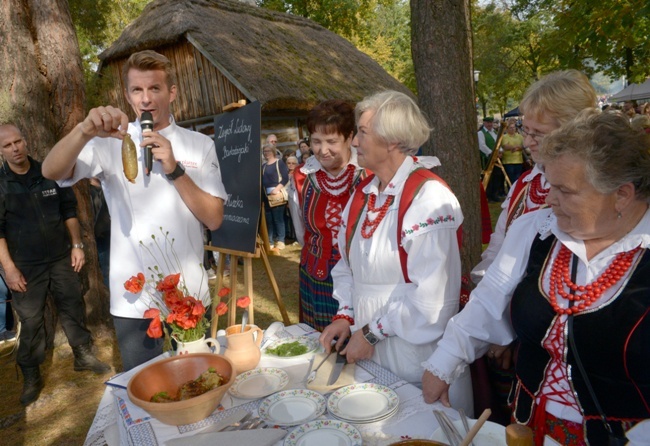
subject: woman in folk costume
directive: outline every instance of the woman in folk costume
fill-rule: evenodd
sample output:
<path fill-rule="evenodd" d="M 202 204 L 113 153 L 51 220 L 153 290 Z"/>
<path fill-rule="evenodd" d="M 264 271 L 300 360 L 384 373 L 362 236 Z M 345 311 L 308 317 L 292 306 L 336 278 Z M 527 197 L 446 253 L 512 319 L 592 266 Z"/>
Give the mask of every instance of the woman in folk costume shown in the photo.
<path fill-rule="evenodd" d="M 332 272 L 334 280 L 334 297 L 339 303 L 337 315 L 320 337 L 321 344 L 329 351 L 332 340 L 338 338 L 335 348 L 345 354 L 349 363 L 362 359 L 371 359 L 409 382 L 419 384 L 424 370 L 421 364 L 434 350 L 450 318 L 458 312 L 461 271 L 457 232 L 463 220 L 459 203 L 448 185 L 427 169 L 439 165 L 436 157 L 416 158 L 412 156 L 429 137 L 430 129 L 424 116 L 411 98 L 399 92 L 387 91 L 366 98 L 356 106 L 357 134 L 352 144 L 357 148 L 359 164 L 375 173 L 359 184 L 343 213 L 339 242 L 341 259 Z M 470 376 L 468 372 L 455 386 L 454 404 L 473 414 Z"/>
<path fill-rule="evenodd" d="M 546 137 L 536 158 L 543 164 L 550 188 L 546 200 L 550 207 L 521 216 L 510 228 L 498 255 L 461 313 L 450 321 L 436 351 L 429 360 L 423 382 L 425 402 L 447 401 L 446 390 L 460 370 L 491 349 L 490 344 L 505 345 L 516 339 L 515 379 L 510 395 L 514 420 L 534 428 L 537 444 L 598 445 L 625 444 L 625 437 L 633 444 L 648 444 L 650 433 L 650 254 L 650 135 L 631 128 L 627 118 L 620 113 L 586 109 L 574 120 Z"/>
<path fill-rule="evenodd" d="M 331 271 L 340 257 L 337 241 L 337 236 L 341 222 L 341 214 L 352 192 L 365 173 L 357 164 L 356 151 L 351 146 L 355 126 L 353 106 L 342 100 L 328 100 L 318 105 L 308 113 L 307 126 L 311 136 L 313 156 L 294 171 L 294 179 L 290 193 L 290 208 L 297 240 L 302 246 L 299 277 L 300 320 L 321 331 L 330 323 L 338 308 L 338 303 L 332 296 L 332 282 Z"/>
<path fill-rule="evenodd" d="M 523 123 L 524 144 L 530 152 L 531 157 L 535 164 L 533 168 L 523 173 L 512 186 L 506 199 L 503 203 L 501 213 L 487 249 L 482 253 L 482 261 L 470 272 L 473 282 L 478 283 L 498 253 L 510 224 L 523 214 L 546 207 L 545 201 L 549 188 L 542 168 L 537 162 L 537 154 L 544 136 L 574 118 L 582 110 L 596 106 L 597 96 L 587 77 L 577 70 L 566 70 L 552 73 L 530 86 L 519 106 L 520 111 L 524 114 Z"/>
<path fill-rule="evenodd" d="M 533 168 L 523 173 L 511 188 L 507 197 L 502 206 L 502 210 L 487 248 L 482 254 L 482 260 L 471 272 L 472 282 L 478 283 L 494 260 L 500 250 L 509 227 L 521 215 L 544 208 L 549 186 L 545 178 L 543 168 L 537 161 L 539 149 L 545 136 L 565 123 L 573 119 L 582 110 L 595 106 L 597 99 L 596 93 L 585 75 L 576 70 L 567 70 L 549 74 L 529 87 L 519 107 L 524 116 L 523 123 L 524 145 L 529 149 L 532 160 L 536 163 Z M 490 393 L 494 421 L 506 422 L 510 419 L 511 411 L 507 403 L 507 397 L 514 375 L 512 363 L 512 350 L 506 346 L 493 346 L 489 351 L 487 359 L 487 379 Z"/>

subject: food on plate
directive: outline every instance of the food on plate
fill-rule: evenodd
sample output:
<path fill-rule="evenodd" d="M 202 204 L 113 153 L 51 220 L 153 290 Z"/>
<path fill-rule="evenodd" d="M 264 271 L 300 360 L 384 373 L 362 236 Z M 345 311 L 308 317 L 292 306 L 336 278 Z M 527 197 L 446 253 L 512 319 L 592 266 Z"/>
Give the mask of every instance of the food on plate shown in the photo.
<path fill-rule="evenodd" d="M 203 394 L 218 387 L 226 381 L 215 369 L 211 367 L 207 371 L 202 373 L 197 379 L 189 381 L 181 385 L 175 396 L 170 396 L 167 391 L 158 392 L 151 397 L 150 401 L 164 403 L 186 400 Z"/>
<path fill-rule="evenodd" d="M 310 350 L 308 346 L 297 341 L 290 342 L 281 344 L 276 347 L 272 348 L 267 348 L 265 353 L 283 357 L 287 357 L 298 356 L 306 353 Z"/>

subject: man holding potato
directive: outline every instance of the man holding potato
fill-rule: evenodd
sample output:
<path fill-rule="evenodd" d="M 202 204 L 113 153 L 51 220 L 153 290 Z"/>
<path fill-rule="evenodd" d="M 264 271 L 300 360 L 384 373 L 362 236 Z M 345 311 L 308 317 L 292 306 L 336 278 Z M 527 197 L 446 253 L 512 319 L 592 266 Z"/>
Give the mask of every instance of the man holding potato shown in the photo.
<path fill-rule="evenodd" d="M 133 275 L 142 272 L 149 276 L 149 268 L 160 265 L 162 259 L 157 259 L 151 254 L 158 251 L 151 236 L 156 236 L 156 242 L 163 245 L 163 252 L 170 252 L 172 239 L 174 256 L 183 268 L 182 276 L 189 291 L 207 306 L 210 302 L 207 280 L 201 265 L 203 256 L 202 224 L 215 231 L 221 225 L 226 192 L 223 185 L 214 143 L 208 136 L 177 126 L 169 111 L 177 93 L 173 70 L 167 58 L 153 51 L 147 50 L 132 54 L 122 70 L 126 98 L 138 117 L 137 122 L 129 123 L 125 112 L 111 106 L 102 106 L 92 109 L 83 121 L 53 147 L 43 164 L 43 175 L 56 180 L 63 185 L 70 185 L 83 178 L 96 177 L 100 179 L 111 217 L 111 253 L 110 278 L 111 308 L 124 370 L 128 370 L 162 353 L 162 340 L 147 338 L 146 331 L 150 321 L 142 316 L 152 303 L 144 293 L 134 295 L 125 291 L 123 284 Z M 122 140 L 127 132 L 138 146 L 138 174 L 133 184 L 124 176 L 121 152 Z M 144 112 L 152 113 L 154 131 L 143 133 L 139 120 Z M 151 172 L 145 171 L 143 151 L 150 146 L 154 161 Z"/>

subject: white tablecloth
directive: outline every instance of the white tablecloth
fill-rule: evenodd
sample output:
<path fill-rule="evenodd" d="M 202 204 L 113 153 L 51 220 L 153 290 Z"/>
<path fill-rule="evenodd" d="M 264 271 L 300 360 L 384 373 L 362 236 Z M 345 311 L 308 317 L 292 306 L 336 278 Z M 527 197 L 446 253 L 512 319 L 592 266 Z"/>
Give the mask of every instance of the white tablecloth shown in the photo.
<path fill-rule="evenodd" d="M 130 402 L 126 392 L 126 385 L 131 377 L 144 365 L 109 380 L 86 439 L 85 446 L 125 446 L 164 445 L 166 441 L 178 438 L 188 438 L 242 408 L 257 415 L 257 409 L 262 400 L 246 400 L 235 398 L 228 393 L 224 397 L 220 405 L 212 415 L 204 420 L 190 425 L 172 426 L 161 423 Z M 356 382 L 372 382 L 390 387 L 399 395 L 400 401 L 398 412 L 389 419 L 365 425 L 356 425 L 363 437 L 363 445 L 385 445 L 407 438 L 429 438 L 438 427 L 432 409 L 443 410 L 454 419 L 459 419 L 456 410 L 445 408 L 439 403 L 428 405 L 424 403 L 420 389 L 402 380 L 394 374 L 371 361 L 359 361 L 356 368 L 355 377 Z M 309 357 L 294 360 L 271 358 L 263 355 L 259 367 L 281 367 L 290 375 L 290 381 L 286 388 L 304 388 L 304 382 L 309 366 Z M 270 336 L 269 340 L 293 336 L 308 335 L 319 336 L 312 328 L 303 323 L 281 329 Z M 166 353 L 151 361 L 156 361 L 170 354 Z M 322 418 L 330 418 L 326 413 Z M 220 342 L 226 342 L 221 337 Z"/>

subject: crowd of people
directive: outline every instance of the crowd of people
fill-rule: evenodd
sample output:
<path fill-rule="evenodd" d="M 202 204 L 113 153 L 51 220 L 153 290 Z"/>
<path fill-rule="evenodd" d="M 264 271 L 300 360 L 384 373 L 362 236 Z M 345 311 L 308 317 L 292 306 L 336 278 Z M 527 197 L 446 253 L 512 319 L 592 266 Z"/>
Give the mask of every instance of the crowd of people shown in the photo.
<path fill-rule="evenodd" d="M 321 346 L 344 353 L 349 363 L 368 358 L 422 389 L 423 399 L 474 413 L 474 395 L 468 366 L 483 357 L 511 390 L 492 401 L 516 422 L 532 427 L 539 445 L 549 438 L 561 444 L 621 444 L 650 438 L 650 296 L 647 292 L 650 236 L 650 126 L 648 108 L 600 111 L 595 93 L 584 73 L 570 70 L 549 74 L 529 87 L 520 105 L 523 121 L 507 121 L 499 154 L 510 189 L 487 190 L 492 199 L 505 199 L 492 239 L 471 276 L 476 285 L 462 311 L 460 307 L 463 210 L 452 190 L 433 170 L 441 164 L 436 157 L 414 156 L 430 136 L 431 126 L 412 97 L 390 90 L 366 97 L 356 105 L 340 100 L 325 100 L 307 114 L 308 139 L 300 139 L 294 148 L 279 152 L 277 135 L 270 134 L 262 148 L 261 195 L 272 249 L 283 250 L 289 238 L 301 245 L 299 280 L 299 318 L 320 331 Z M 203 229 L 217 230 L 222 222 L 226 196 L 213 139 L 178 126 L 169 110 L 178 92 L 170 60 L 150 50 L 132 54 L 122 70 L 126 98 L 138 119 L 130 123 L 124 111 L 109 105 L 93 108 L 71 132 L 55 144 L 42 164 L 27 155 L 27 142 L 20 129 L 11 123 L 0 124 L 0 149 L 5 160 L 0 175 L 0 258 L 7 290 L 0 289 L 0 317 L 8 294 L 22 325 L 17 360 L 24 378 L 21 404 L 36 401 L 44 384 L 40 368 L 45 356 L 44 310 L 46 293 L 51 292 L 74 357 L 74 369 L 105 373 L 111 368 L 94 357 L 91 333 L 86 327 L 78 272 L 86 262 L 72 185 L 83 178 L 93 178 L 111 217 L 100 231 L 108 239 L 110 308 L 124 371 L 161 354 L 163 340 L 147 337 L 146 296 L 128 293 L 122 285 L 136 273 L 160 266 L 152 252 L 171 251 L 183 266 L 183 280 L 191 293 L 210 305 L 204 259 Z M 121 141 L 127 133 L 142 147 L 152 150 L 152 168 L 141 165 L 133 184 L 122 174 Z M 498 143 L 493 119 L 487 116 L 477 136 L 485 170 Z M 143 133 L 140 118 L 145 111 L 153 115 L 153 131 Z M 0 342 L 13 336 L 0 318 Z M 162 224 L 169 237 L 152 239 Z"/>

